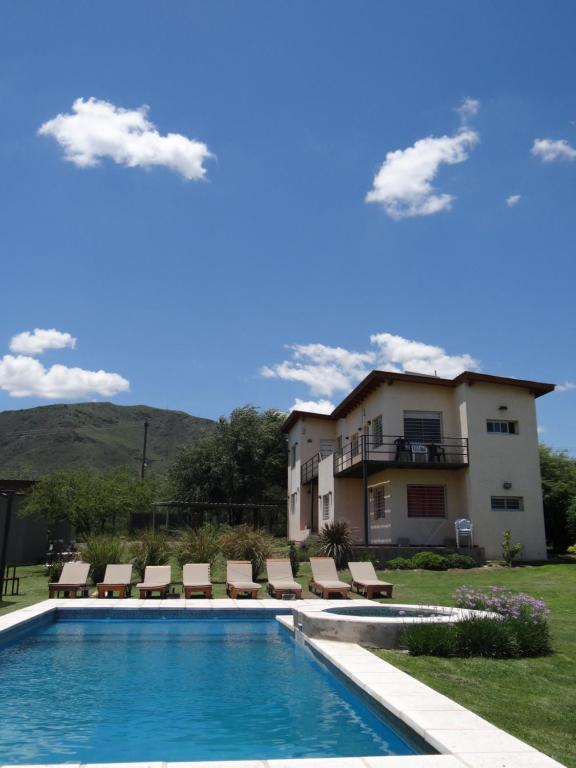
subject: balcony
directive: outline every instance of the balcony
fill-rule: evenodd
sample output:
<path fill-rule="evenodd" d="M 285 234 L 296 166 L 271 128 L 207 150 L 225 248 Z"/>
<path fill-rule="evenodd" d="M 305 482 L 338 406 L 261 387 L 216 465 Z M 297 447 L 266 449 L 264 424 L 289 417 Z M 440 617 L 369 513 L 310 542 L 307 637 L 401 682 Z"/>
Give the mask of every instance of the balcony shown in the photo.
<path fill-rule="evenodd" d="M 305 462 L 301 467 L 301 485 L 308 484 L 318 477 L 318 467 L 320 459 L 320 454 L 315 454 L 312 458 Z"/>
<path fill-rule="evenodd" d="M 468 438 L 446 438 L 433 442 L 419 442 L 400 436 L 388 436 L 376 437 L 372 435 L 359 435 L 357 441 L 352 441 L 340 451 L 334 454 L 334 477 L 362 477 L 365 471 L 368 476 L 384 469 L 393 468 L 414 470 L 421 469 L 458 469 L 468 466 Z"/>

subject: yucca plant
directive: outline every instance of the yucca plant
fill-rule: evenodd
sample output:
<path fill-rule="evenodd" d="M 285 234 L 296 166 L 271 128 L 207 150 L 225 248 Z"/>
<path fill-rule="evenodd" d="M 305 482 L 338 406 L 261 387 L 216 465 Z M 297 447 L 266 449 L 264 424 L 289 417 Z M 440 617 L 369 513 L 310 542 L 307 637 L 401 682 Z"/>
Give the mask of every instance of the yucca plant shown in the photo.
<path fill-rule="evenodd" d="M 144 578 L 145 567 L 153 565 L 163 565 L 167 563 L 171 553 L 168 538 L 165 533 L 157 531 L 150 530 L 145 532 L 141 539 L 133 544 L 131 548 L 132 561 L 140 579 Z"/>
<path fill-rule="evenodd" d="M 122 562 L 124 551 L 124 547 L 122 541 L 118 537 L 110 535 L 98 535 L 87 538 L 85 543 L 81 547 L 82 559 L 91 565 L 90 574 L 90 578 L 94 584 L 102 582 L 105 574 L 107 564 L 116 564 Z"/>
<path fill-rule="evenodd" d="M 336 566 L 339 570 L 345 568 L 352 554 L 353 538 L 351 529 L 348 523 L 344 521 L 335 521 L 337 522 L 328 523 L 322 528 L 318 536 L 318 551 L 321 556 L 331 557 L 335 560 Z"/>

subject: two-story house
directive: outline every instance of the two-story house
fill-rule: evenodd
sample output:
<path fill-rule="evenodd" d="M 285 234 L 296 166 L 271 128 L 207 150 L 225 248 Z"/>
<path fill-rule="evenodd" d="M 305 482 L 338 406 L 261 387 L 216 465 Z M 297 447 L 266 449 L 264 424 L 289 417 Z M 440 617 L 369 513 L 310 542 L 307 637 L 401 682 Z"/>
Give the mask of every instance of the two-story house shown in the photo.
<path fill-rule="evenodd" d="M 302 541 L 329 521 L 344 520 L 350 524 L 359 545 L 442 546 L 455 539 L 454 520 L 465 517 L 473 522 L 475 546 L 483 547 L 488 558 L 500 558 L 503 532 L 511 529 L 513 540 L 522 543 L 521 559 L 546 559 L 535 398 L 553 391 L 555 385 L 464 371 L 454 379 L 408 373 L 402 374 L 374 370 L 328 415 L 293 410 L 285 422 L 289 452 L 288 483 L 288 535 L 291 540 Z"/>

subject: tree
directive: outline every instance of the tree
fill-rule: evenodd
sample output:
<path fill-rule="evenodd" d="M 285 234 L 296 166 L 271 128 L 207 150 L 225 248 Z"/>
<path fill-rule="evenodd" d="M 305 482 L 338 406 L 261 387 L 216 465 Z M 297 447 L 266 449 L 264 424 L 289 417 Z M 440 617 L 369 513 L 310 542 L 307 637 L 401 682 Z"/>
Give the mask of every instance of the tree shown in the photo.
<path fill-rule="evenodd" d="M 275 410 L 260 411 L 254 407 L 248 405 L 234 410 L 228 419 L 221 416 L 214 431 L 199 440 L 193 445 L 181 448 L 177 459 L 170 472 L 178 500 L 244 503 L 257 503 L 275 502 L 286 497 L 286 440 L 282 431 L 285 415 Z"/>
<path fill-rule="evenodd" d="M 56 470 L 38 481 L 27 495 L 22 511 L 23 516 L 39 516 L 50 522 L 66 520 L 73 525 L 79 538 L 84 538 L 95 532 L 103 532 L 125 526 L 132 512 L 149 510 L 155 496 L 154 482 L 150 480 L 144 482 L 124 471 L 113 471 L 100 474 L 87 469 Z"/>
<path fill-rule="evenodd" d="M 540 455 L 546 534 L 548 541 L 556 552 L 564 552 L 568 546 L 576 540 L 576 460 L 572 458 L 564 451 L 555 450 L 548 446 L 540 445 Z"/>

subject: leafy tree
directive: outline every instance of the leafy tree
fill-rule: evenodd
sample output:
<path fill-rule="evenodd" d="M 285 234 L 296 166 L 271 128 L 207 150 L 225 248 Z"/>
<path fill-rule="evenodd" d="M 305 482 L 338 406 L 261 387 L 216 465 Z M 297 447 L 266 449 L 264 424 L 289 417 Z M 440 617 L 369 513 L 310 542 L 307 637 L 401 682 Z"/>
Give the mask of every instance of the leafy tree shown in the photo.
<path fill-rule="evenodd" d="M 39 516 L 50 522 L 67 520 L 74 526 L 79 537 L 84 538 L 96 532 L 102 533 L 108 530 L 114 530 L 125 526 L 131 513 L 149 509 L 155 495 L 154 480 L 143 482 L 124 471 L 116 471 L 100 474 L 87 469 L 58 470 L 44 477 L 36 483 L 28 494 L 22 509 L 22 514 L 26 516 Z"/>
<path fill-rule="evenodd" d="M 540 455 L 545 522 L 547 539 L 556 552 L 564 552 L 569 545 L 576 540 L 576 460 L 572 458 L 564 451 L 555 450 L 546 445 L 540 445 Z"/>
<path fill-rule="evenodd" d="M 244 406 L 233 411 L 228 419 L 221 417 L 213 431 L 192 445 L 181 448 L 170 474 L 175 486 L 177 499 L 184 501 L 201 501 L 247 503 L 264 503 L 286 498 L 286 439 L 281 430 L 286 415 L 274 410 L 260 411 L 252 406 Z"/>

